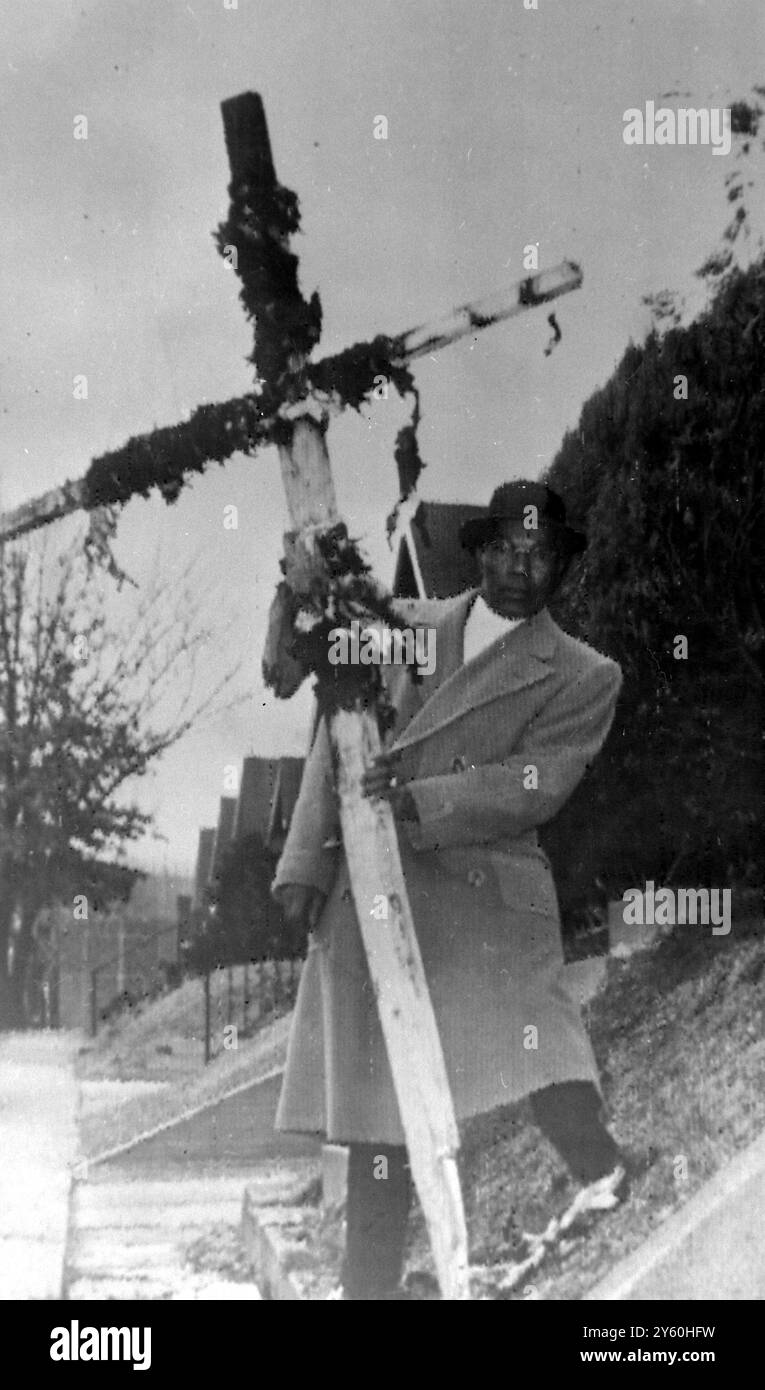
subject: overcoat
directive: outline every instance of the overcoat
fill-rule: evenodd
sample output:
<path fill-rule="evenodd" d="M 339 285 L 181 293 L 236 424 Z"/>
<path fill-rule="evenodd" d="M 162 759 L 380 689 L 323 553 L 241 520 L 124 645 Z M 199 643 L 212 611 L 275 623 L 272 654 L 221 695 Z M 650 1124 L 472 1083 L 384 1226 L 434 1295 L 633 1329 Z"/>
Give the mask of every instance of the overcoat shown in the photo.
<path fill-rule="evenodd" d="M 458 1120 L 507 1104 L 551 1083 L 573 1080 L 600 1081 L 578 1006 L 565 988 L 558 907 L 550 864 L 539 845 L 536 827 L 556 814 L 594 759 L 610 728 L 622 677 L 615 663 L 562 631 L 544 609 L 504 635 L 463 665 L 463 630 L 475 590 L 449 600 L 409 601 L 400 604 L 412 624 L 435 629 L 436 669 L 418 684 L 405 666 L 383 668 L 398 717 L 388 745 L 403 751 L 397 774 L 413 795 L 420 821 L 398 821 L 400 851 L 412 912 L 442 1044 Z M 274 883 L 274 893 L 289 882 L 314 886 L 329 895 L 309 948 L 300 983 L 276 1122 L 279 1129 L 324 1133 L 329 1140 L 403 1144 L 404 1136 L 342 850 L 328 733 L 322 721 L 307 760 L 298 801 Z"/>

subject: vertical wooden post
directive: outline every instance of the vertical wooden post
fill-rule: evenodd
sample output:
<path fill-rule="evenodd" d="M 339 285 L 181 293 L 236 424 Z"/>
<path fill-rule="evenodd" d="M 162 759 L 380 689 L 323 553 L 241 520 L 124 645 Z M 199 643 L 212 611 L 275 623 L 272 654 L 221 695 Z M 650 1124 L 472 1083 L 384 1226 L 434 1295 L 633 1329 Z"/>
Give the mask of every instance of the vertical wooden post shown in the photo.
<path fill-rule="evenodd" d="M 406 892 L 392 814 L 386 805 L 371 803 L 360 795 L 360 778 L 366 762 L 380 749 L 374 715 L 359 708 L 331 719 L 330 735 L 337 758 L 341 821 L 353 895 L 378 1006 L 415 1182 L 426 1217 L 442 1294 L 445 1299 L 469 1299 L 466 1230 L 456 1166 L 458 1136 L 446 1069 Z M 241 242 L 245 251 L 239 266 L 242 303 L 256 322 L 254 360 L 261 375 L 273 387 L 288 386 L 290 428 L 286 441 L 279 445 L 279 457 L 289 513 L 296 538 L 289 548 L 290 563 L 299 561 L 301 549 L 314 564 L 316 532 L 334 525 L 339 519 L 324 431 L 326 420 L 311 415 L 311 402 L 302 399 L 301 371 L 320 322 L 317 304 L 304 302 L 297 281 L 297 259 L 289 250 L 291 219 L 277 214 L 285 192 L 279 193 L 262 100 L 256 93 L 247 93 L 221 105 L 231 174 L 232 209 L 229 222 L 231 238 Z M 380 923 L 368 915 L 376 894 L 385 893 L 390 906 L 390 921 Z M 274 962 L 274 1004 L 280 979 Z"/>
<path fill-rule="evenodd" d="M 361 774 L 381 748 L 374 714 L 359 708 L 337 713 L 330 722 L 330 737 L 337 758 L 341 824 L 353 898 L 377 1003 L 407 1145 L 411 1169 L 425 1217 L 443 1299 L 469 1300 L 467 1233 L 457 1167 L 458 1132 L 446 1067 L 408 899 L 392 812 L 386 802 L 372 802 L 361 794 Z M 290 517 L 297 534 L 297 544 L 312 552 L 315 530 L 336 523 L 338 516 L 324 431 L 308 413 L 296 420 L 291 446 L 280 446 L 279 454 Z M 388 919 L 380 921 L 370 915 L 375 898 L 384 894 L 389 907 Z"/>
<path fill-rule="evenodd" d="M 203 979 L 204 1001 L 204 1059 L 206 1065 L 211 1061 L 211 1021 L 210 972 L 209 967 L 205 971 Z"/>

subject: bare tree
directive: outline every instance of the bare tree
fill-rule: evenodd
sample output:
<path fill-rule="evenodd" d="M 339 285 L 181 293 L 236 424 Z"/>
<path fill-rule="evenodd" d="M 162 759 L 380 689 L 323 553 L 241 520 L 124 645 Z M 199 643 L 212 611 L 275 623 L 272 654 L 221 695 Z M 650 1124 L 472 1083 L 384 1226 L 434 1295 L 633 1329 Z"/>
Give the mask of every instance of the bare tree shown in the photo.
<path fill-rule="evenodd" d="M 138 595 L 119 594 L 106 574 L 90 563 L 81 543 L 56 556 L 45 542 L 0 546 L 0 1028 L 24 1026 L 24 982 L 34 951 L 34 925 L 42 909 L 80 895 L 102 904 L 127 896 L 136 873 L 125 865 L 125 847 L 145 833 L 152 820 L 130 797 L 130 783 L 219 701 L 235 672 L 227 671 L 212 689 L 200 695 L 196 661 L 211 634 L 201 618 L 199 601 L 193 598 L 189 570 L 175 589 L 157 579 Z"/>

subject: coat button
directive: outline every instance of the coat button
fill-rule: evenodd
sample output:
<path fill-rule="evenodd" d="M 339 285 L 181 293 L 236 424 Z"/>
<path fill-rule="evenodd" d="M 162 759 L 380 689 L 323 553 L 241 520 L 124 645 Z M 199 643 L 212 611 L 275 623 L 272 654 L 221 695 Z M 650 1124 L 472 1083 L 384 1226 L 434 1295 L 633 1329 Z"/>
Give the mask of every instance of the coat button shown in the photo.
<path fill-rule="evenodd" d="M 467 879 L 470 886 L 476 888 L 482 887 L 485 881 L 485 875 L 483 871 L 479 869 L 472 869 L 468 871 Z"/>
<path fill-rule="evenodd" d="M 452 770 L 455 774 L 467 771 L 467 764 L 465 759 L 460 754 L 454 758 L 452 765 Z"/>

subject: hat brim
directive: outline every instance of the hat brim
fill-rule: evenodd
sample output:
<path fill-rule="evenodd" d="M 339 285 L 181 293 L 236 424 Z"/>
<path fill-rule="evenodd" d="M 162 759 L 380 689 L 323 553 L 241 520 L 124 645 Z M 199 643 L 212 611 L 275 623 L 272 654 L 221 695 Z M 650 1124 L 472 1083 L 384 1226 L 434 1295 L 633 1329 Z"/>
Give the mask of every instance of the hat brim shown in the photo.
<path fill-rule="evenodd" d="M 473 518 L 465 522 L 460 529 L 460 539 L 462 546 L 470 552 L 474 552 L 494 539 L 504 521 L 523 519 L 517 516 L 496 516 L 490 516 Z M 587 547 L 587 538 L 585 534 L 565 524 L 543 518 L 542 524 L 556 531 L 564 542 L 569 552 L 573 554 L 581 553 Z"/>

